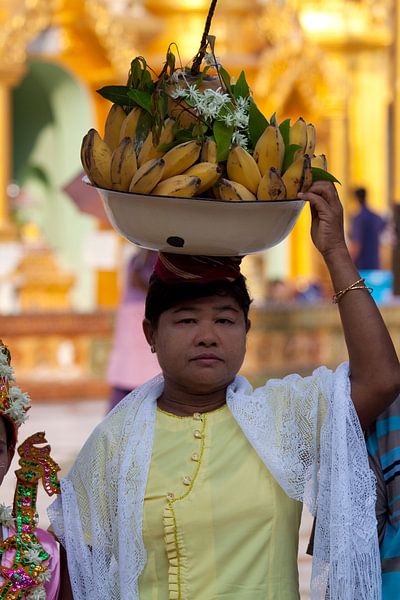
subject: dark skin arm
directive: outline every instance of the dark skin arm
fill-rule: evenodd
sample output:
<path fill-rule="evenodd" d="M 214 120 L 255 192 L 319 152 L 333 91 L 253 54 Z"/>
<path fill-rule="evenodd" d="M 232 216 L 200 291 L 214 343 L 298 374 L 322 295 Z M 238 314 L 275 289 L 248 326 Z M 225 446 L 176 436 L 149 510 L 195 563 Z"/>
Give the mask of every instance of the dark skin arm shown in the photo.
<path fill-rule="evenodd" d="M 64 547 L 60 543 L 60 583 L 59 600 L 73 600 L 73 596 L 72 591 L 69 574 L 68 570 L 67 557 Z"/>
<path fill-rule="evenodd" d="M 351 388 L 351 397 L 363 428 L 371 424 L 384 409 L 392 403 L 400 392 L 400 364 L 388 331 L 377 307 L 369 292 L 364 289 L 348 291 L 339 302 L 338 306 L 349 356 Z M 328 269 L 335 292 L 345 289 L 360 278 L 345 242 L 342 206 L 335 188 L 330 182 L 315 182 L 307 193 L 299 195 L 310 203 L 312 217 L 311 236 L 314 244 L 321 254 Z"/>

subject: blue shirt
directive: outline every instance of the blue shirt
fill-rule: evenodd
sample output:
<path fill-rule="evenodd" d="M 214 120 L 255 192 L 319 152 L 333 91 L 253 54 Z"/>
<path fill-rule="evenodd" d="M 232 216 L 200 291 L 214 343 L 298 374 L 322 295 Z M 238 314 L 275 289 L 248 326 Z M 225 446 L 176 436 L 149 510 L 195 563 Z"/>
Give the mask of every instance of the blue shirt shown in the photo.
<path fill-rule="evenodd" d="M 385 226 L 385 220 L 380 216 L 373 212 L 364 205 L 355 217 L 352 224 L 351 233 L 351 239 L 360 245 L 360 252 L 355 262 L 356 267 L 360 270 L 380 269 L 379 254 L 379 238 Z"/>

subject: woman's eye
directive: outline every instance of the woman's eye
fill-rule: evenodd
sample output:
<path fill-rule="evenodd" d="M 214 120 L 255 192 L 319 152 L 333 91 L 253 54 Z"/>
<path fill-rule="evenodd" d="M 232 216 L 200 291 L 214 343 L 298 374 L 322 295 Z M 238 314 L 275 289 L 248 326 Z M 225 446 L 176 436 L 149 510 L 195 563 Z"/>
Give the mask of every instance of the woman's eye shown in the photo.
<path fill-rule="evenodd" d="M 194 323 L 195 321 L 195 319 L 191 318 L 184 318 L 186 319 L 182 319 L 178 321 L 178 323 L 187 324 Z"/>
<path fill-rule="evenodd" d="M 230 319 L 225 318 L 221 318 L 217 320 L 217 323 L 226 324 L 233 324 L 234 322 Z"/>

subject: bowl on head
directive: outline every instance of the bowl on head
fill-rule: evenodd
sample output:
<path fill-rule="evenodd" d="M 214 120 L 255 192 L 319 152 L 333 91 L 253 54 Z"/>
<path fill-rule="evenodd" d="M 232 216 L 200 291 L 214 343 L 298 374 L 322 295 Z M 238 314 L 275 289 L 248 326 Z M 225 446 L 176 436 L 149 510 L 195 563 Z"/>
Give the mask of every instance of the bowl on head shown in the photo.
<path fill-rule="evenodd" d="M 248 201 L 232 202 L 201 198 L 188 198 L 130 193 L 97 188 L 103 201 L 106 213 L 114 229 L 127 240 L 141 247 L 166 252 L 199 255 L 222 256 L 243 256 L 265 250 L 278 244 L 290 234 L 305 203 L 301 199 L 270 201 Z M 88 179 L 84 178 L 85 182 L 90 184 Z"/>

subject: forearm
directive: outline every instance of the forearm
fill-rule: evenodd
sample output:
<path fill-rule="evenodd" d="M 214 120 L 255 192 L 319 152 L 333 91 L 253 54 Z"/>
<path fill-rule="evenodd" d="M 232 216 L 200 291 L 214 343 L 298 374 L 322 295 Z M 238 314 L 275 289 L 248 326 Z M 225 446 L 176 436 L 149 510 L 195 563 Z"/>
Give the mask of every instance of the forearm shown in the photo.
<path fill-rule="evenodd" d="M 338 306 L 349 356 L 352 399 L 363 427 L 369 424 L 393 401 L 400 392 L 400 365 L 392 342 L 386 326 L 376 305 L 368 291 L 360 289 L 348 291 L 340 300 Z M 346 288 L 360 278 L 359 274 L 352 261 L 348 249 L 344 246 L 324 255 L 324 259 L 328 268 L 335 293 Z"/>

